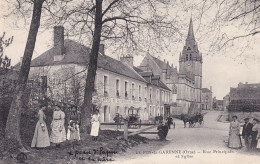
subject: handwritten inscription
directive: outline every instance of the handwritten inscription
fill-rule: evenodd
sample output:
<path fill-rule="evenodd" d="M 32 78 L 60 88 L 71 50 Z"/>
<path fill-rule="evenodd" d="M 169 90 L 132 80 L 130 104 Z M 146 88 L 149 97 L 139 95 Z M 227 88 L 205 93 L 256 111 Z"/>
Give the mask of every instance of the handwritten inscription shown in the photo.
<path fill-rule="evenodd" d="M 98 161 L 102 162 L 103 161 L 113 161 L 113 159 L 109 157 L 114 154 L 118 154 L 118 151 L 112 150 L 106 150 L 105 148 L 101 147 L 99 149 L 85 150 L 78 150 L 70 151 L 68 152 L 69 158 L 74 159 L 81 160 Z"/>

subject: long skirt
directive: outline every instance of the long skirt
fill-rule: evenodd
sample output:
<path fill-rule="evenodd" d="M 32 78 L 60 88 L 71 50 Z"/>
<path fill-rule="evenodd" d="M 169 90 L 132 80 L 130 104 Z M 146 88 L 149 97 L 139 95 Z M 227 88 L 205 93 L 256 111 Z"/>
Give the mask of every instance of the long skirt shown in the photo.
<path fill-rule="evenodd" d="M 257 136 L 257 131 L 252 131 L 251 134 L 252 138 L 251 147 L 254 151 L 255 148 L 257 148 L 257 142 L 259 141 L 256 140 Z"/>
<path fill-rule="evenodd" d="M 90 135 L 93 136 L 98 136 L 100 124 L 99 122 L 93 122 L 92 124 L 91 131 Z"/>
<path fill-rule="evenodd" d="M 241 148 L 242 146 L 241 139 L 237 132 L 238 131 L 231 131 L 231 133 L 229 137 L 228 147 L 231 148 Z"/>
<path fill-rule="evenodd" d="M 38 121 L 36 125 L 36 126 L 34 134 L 31 145 L 31 147 L 37 147 L 41 148 L 50 146 L 50 141 L 48 133 L 48 130 L 45 122 L 43 123 L 44 127 L 42 127 L 39 121 Z"/>
<path fill-rule="evenodd" d="M 63 121 L 59 120 L 53 120 L 52 125 L 52 130 L 50 138 L 50 141 L 53 143 L 60 143 L 66 141 L 66 131 L 64 126 Z"/>
<path fill-rule="evenodd" d="M 257 144 L 256 148 L 260 149 L 260 140 L 259 138 Z"/>

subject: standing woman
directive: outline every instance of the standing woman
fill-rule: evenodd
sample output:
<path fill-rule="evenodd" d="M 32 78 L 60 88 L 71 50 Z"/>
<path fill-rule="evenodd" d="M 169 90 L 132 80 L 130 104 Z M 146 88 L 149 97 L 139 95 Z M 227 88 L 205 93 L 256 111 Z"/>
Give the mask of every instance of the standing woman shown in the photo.
<path fill-rule="evenodd" d="M 93 115 L 91 120 L 92 124 L 91 131 L 90 135 L 93 136 L 93 140 L 96 141 L 98 137 L 100 125 L 100 117 L 99 110 L 96 109 L 94 115 Z"/>
<path fill-rule="evenodd" d="M 45 110 L 45 108 L 44 106 L 40 106 L 40 110 L 38 112 L 38 119 L 39 119 L 36 125 L 35 131 L 34 134 L 31 145 L 31 147 L 42 148 L 50 146 L 50 141 L 47 127 L 45 121 L 46 117 L 43 111 Z"/>
<path fill-rule="evenodd" d="M 257 145 L 259 148 L 259 145 L 258 145 L 257 144 L 260 132 L 260 128 L 259 121 L 258 119 L 254 118 L 252 123 L 253 125 L 253 127 L 251 133 L 251 139 L 252 137 L 251 146 L 251 150 L 255 151 L 257 147 Z"/>
<path fill-rule="evenodd" d="M 60 142 L 61 143 L 65 141 L 66 141 L 66 133 L 64 125 L 65 121 L 65 113 L 62 111 L 61 110 L 60 106 L 57 106 L 56 104 L 55 111 L 53 113 L 53 119 L 51 125 L 52 130 L 51 134 L 50 139 L 51 142 L 56 144 L 56 146 L 60 146 Z"/>
<path fill-rule="evenodd" d="M 240 125 L 238 121 L 237 120 L 237 116 L 233 116 L 232 118 L 232 122 L 230 124 L 229 133 L 229 137 L 228 146 L 229 148 L 240 149 L 242 146 L 240 135 Z"/>

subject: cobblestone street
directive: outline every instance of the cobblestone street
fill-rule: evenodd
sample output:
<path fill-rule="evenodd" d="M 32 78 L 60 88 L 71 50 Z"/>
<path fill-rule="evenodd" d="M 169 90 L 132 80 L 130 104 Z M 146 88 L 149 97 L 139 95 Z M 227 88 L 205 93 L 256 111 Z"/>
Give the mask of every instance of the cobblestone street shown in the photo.
<path fill-rule="evenodd" d="M 256 160 L 260 161 L 260 154 L 251 154 L 247 152 L 244 147 L 240 150 L 236 150 L 227 148 L 228 131 L 229 123 L 218 122 L 217 119 L 221 112 L 217 111 L 210 111 L 205 115 L 204 120 L 204 126 L 200 127 L 196 126 L 193 128 L 183 128 L 183 123 L 178 120 L 174 120 L 176 124 L 176 129 L 171 129 L 168 134 L 167 141 L 162 142 L 155 140 L 148 144 L 142 144 L 127 151 L 126 153 L 115 156 L 116 161 L 111 163 L 129 164 L 148 163 L 152 164 L 163 163 L 165 164 L 170 163 L 211 163 L 237 163 L 255 163 Z M 156 139 L 155 135 L 146 136 L 151 138 Z"/>

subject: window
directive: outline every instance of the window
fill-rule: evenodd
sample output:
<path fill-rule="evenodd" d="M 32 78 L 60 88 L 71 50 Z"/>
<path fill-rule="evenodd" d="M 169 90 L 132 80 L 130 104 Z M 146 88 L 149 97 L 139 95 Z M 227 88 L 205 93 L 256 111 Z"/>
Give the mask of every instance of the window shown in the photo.
<path fill-rule="evenodd" d="M 119 92 L 120 94 L 119 89 L 119 81 L 120 83 L 119 79 L 116 79 L 116 96 L 119 97 L 120 96 Z"/>
<path fill-rule="evenodd" d="M 127 94 L 128 88 L 128 83 L 129 82 L 125 81 L 125 96 L 127 99 L 128 96 L 128 92 Z"/>
<path fill-rule="evenodd" d="M 149 115 L 152 116 L 152 106 L 149 106 Z"/>
<path fill-rule="evenodd" d="M 146 99 L 147 97 L 147 87 L 145 87 L 144 96 Z"/>
<path fill-rule="evenodd" d="M 132 83 L 132 99 L 134 99 L 135 95 L 135 85 L 136 84 Z"/>
<path fill-rule="evenodd" d="M 106 76 L 104 76 L 104 96 L 107 96 L 108 94 L 108 77 Z"/>
<path fill-rule="evenodd" d="M 149 97 L 151 101 L 152 98 L 152 88 L 150 88 Z"/>
<path fill-rule="evenodd" d="M 120 113 L 119 110 L 120 107 L 118 106 L 116 106 L 115 113 Z"/>
<path fill-rule="evenodd" d="M 190 60 L 192 60 L 192 54 L 190 54 Z"/>
<path fill-rule="evenodd" d="M 189 57 L 188 53 L 187 55 L 186 53 L 186 61 L 188 61 Z"/>
<path fill-rule="evenodd" d="M 141 85 L 139 85 L 139 93 L 138 91 L 139 97 L 140 102 L 141 100 Z"/>
<path fill-rule="evenodd" d="M 164 91 L 160 92 L 162 93 L 161 97 L 161 101 L 164 101 Z"/>
<path fill-rule="evenodd" d="M 189 48 L 188 46 L 187 50 L 191 50 L 190 46 Z"/>
<path fill-rule="evenodd" d="M 156 94 L 157 99 L 159 102 L 160 98 L 159 89 L 157 89 Z"/>

